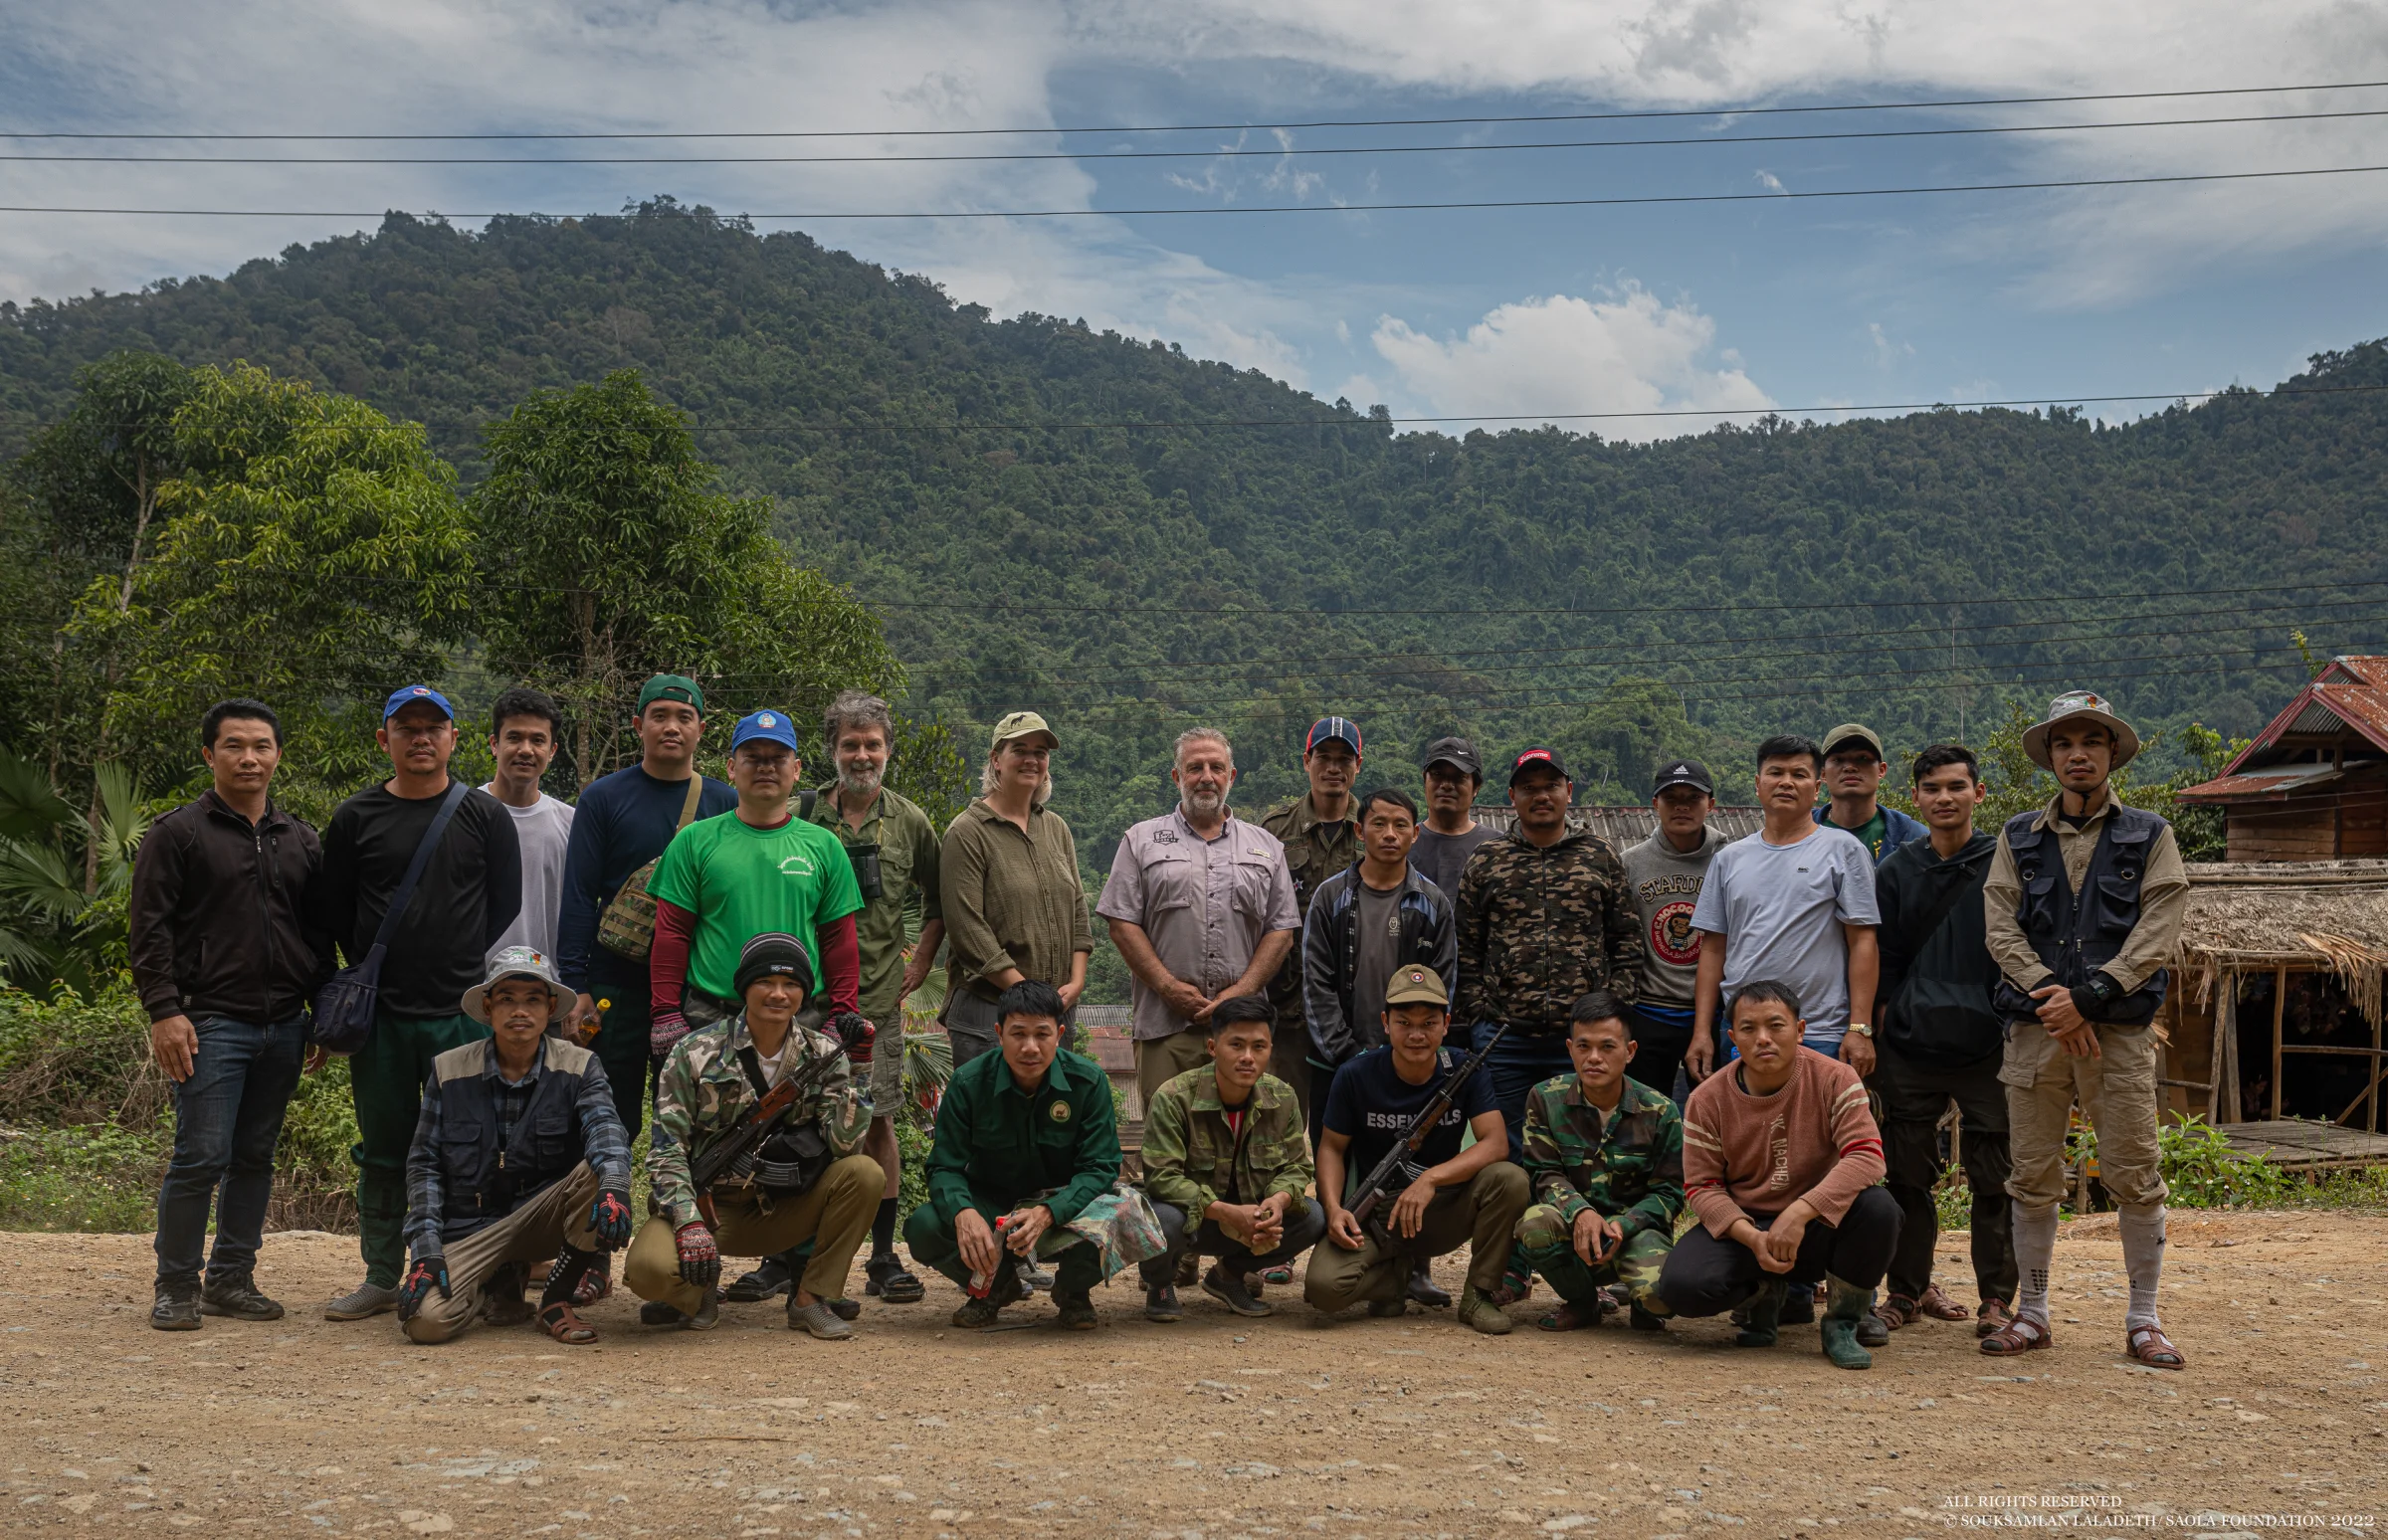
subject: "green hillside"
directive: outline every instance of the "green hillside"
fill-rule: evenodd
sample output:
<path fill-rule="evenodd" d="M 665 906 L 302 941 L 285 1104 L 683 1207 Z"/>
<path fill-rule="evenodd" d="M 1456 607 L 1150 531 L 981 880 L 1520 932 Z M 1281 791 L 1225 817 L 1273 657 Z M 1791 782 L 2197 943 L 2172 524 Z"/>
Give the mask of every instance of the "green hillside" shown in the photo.
<path fill-rule="evenodd" d="M 2292 628 L 2325 652 L 2388 644 L 2388 393 L 2237 394 L 2108 430 L 2068 414 L 1942 412 L 1824 428 L 1772 422 L 1639 447 L 1557 432 L 1415 434 L 1249 372 L 1048 316 L 1003 320 L 792 233 L 768 235 L 664 201 L 616 218 L 498 220 L 479 236 L 393 214 L 376 235 L 294 248 L 225 277 L 0 312 L 0 456 L 62 411 L 78 367 L 115 348 L 150 348 L 192 363 L 245 359 L 423 422 L 472 483 L 483 426 L 532 392 L 632 366 L 694 418 L 698 444 L 739 491 L 768 493 L 792 550 L 875 605 L 911 680 L 910 711 L 966 725 L 1034 705 L 1062 729 L 1061 796 L 1094 860 L 1125 822 L 1161 808 L 1167 741 L 1197 719 L 1222 722 L 1245 749 L 1248 806 L 1292 789 L 1299 729 L 1320 708 L 1356 715 L 1406 783 L 1410 752 L 1434 733 L 1464 727 L 1497 747 L 1556 740 L 1599 798 L 1635 797 L 1656 758 L 1692 749 L 1739 763 L 1756 736 L 1859 716 L 1909 748 L 2076 683 L 2096 685 L 2149 724 L 2251 731 L 2301 674 Z M 2388 344 L 2317 358 L 2297 389 L 2388 386 Z M 2018 596 L 2148 595 L 2090 606 L 2013 601 Z"/>

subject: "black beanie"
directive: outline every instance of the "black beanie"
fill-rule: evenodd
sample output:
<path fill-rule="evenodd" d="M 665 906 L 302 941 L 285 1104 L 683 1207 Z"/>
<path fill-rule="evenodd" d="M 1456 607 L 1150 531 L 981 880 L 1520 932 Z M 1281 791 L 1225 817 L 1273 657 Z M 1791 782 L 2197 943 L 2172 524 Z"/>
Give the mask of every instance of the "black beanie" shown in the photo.
<path fill-rule="evenodd" d="M 753 937 L 744 945 L 733 979 L 733 987 L 741 1004 L 751 984 L 763 978 L 775 975 L 788 976 L 798 982 L 800 995 L 809 997 L 814 991 L 814 970 L 808 948 L 794 936 L 783 932 L 766 932 Z"/>

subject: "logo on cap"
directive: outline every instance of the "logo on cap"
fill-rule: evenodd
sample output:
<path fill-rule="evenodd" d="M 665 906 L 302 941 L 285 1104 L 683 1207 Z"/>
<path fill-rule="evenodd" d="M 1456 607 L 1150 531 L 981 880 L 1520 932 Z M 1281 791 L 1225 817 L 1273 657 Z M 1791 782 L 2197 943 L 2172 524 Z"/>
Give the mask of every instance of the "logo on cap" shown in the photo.
<path fill-rule="evenodd" d="M 1519 764 L 1534 762 L 1548 763 L 1552 761 L 1553 757 L 1549 751 L 1544 749 L 1530 749 L 1520 754 L 1518 760 Z"/>
<path fill-rule="evenodd" d="M 431 693 L 427 686 L 419 686 L 412 687 L 411 692 L 414 696 L 422 697 L 426 697 Z"/>
<path fill-rule="evenodd" d="M 777 726 L 777 720 L 771 712 L 762 712 L 757 719 L 758 725 L 765 728 L 771 728 Z"/>
<path fill-rule="evenodd" d="M 1413 984 L 1424 984 L 1426 976 L 1423 970 L 1414 967 L 1407 971 L 1406 982 Z"/>
<path fill-rule="evenodd" d="M 1678 762 L 1667 772 L 1671 775 L 1685 775 L 1690 773 L 1691 767 L 1686 763 Z"/>

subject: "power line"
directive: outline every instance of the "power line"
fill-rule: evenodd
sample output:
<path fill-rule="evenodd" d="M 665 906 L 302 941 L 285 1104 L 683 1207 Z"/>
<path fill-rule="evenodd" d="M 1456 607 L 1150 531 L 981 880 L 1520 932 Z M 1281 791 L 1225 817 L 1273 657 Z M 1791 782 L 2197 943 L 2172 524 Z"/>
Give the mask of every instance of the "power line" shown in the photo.
<path fill-rule="evenodd" d="M 1054 219 L 1449 211 L 1479 211 L 1776 202 L 2237 182 L 2388 172 L 2388 164 L 2215 173 L 2197 173 L 1845 189 L 1567 198 L 1183 207 L 907 211 L 818 211 L 738 215 L 749 222 Z M 391 211 L 325 210 L 191 209 L 80 206 L 0 206 L 0 213 L 155 217 L 320 219 L 374 219 Z M 436 215 L 432 217 L 465 221 L 551 217 L 531 214 L 482 213 Z"/>
<path fill-rule="evenodd" d="M 1796 105 L 1740 105 L 1694 108 L 1658 108 L 1593 112 L 1143 125 L 1045 125 L 992 128 L 911 128 L 793 130 L 516 131 L 411 133 L 244 132 L 97 132 L 36 130 L 0 132 L 0 138 L 80 140 L 172 140 L 341 142 L 677 139 L 722 139 L 957 137 L 1063 134 L 1256 131 L 1360 127 L 1443 126 L 1579 121 L 1608 121 L 1940 109 L 2251 96 L 2388 88 L 2386 81 L 2120 93 Z"/>
<path fill-rule="evenodd" d="M 1488 143 L 1058 151 L 929 152 L 875 155 L 793 154 L 778 155 L 410 156 L 171 155 L 24 154 L 0 153 L 0 162 L 43 164 L 306 165 L 335 166 L 381 165 L 565 166 L 624 165 L 739 165 L 1070 162 L 1444 154 L 1475 154 L 1597 148 L 1644 148 L 1986 136 L 2388 117 L 2388 107 L 2288 113 L 2058 123 L 1817 131 L 1793 133 L 1560 140 Z"/>

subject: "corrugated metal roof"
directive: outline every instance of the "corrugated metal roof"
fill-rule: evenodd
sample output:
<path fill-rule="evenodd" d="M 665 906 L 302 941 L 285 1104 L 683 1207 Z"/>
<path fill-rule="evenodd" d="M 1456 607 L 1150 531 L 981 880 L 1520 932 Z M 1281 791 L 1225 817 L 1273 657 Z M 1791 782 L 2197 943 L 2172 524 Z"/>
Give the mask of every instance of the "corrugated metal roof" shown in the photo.
<path fill-rule="evenodd" d="M 2343 776 L 2341 771 L 2330 764 L 2287 766 L 2223 777 L 2175 792 L 2176 800 L 2204 804 L 2287 797 L 2290 792 L 2309 792 Z"/>
<path fill-rule="evenodd" d="M 2384 752 L 2388 752 L 2388 656 L 2356 656 L 2333 659 L 2316 680 L 2301 689 L 2225 769 L 2225 776 L 2238 775 L 2274 762 L 2274 752 L 2283 737 L 2291 733 L 2329 735 L 2348 729 Z"/>
<path fill-rule="evenodd" d="M 1595 833 L 1620 849 L 1647 839 L 1657 830 L 1655 810 L 1643 805 L 1587 805 L 1570 808 L 1568 818 L 1571 831 Z M 1757 832 L 1764 820 L 1760 808 L 1717 806 L 1709 813 L 1708 826 L 1729 841 Z M 1479 805 L 1472 811 L 1479 822 L 1507 834 L 1513 826 L 1513 810 L 1505 804 Z"/>

